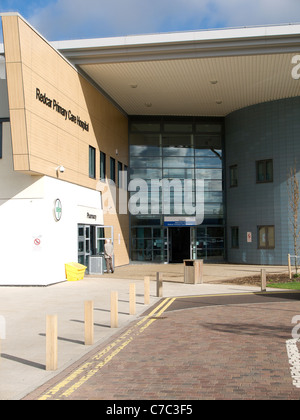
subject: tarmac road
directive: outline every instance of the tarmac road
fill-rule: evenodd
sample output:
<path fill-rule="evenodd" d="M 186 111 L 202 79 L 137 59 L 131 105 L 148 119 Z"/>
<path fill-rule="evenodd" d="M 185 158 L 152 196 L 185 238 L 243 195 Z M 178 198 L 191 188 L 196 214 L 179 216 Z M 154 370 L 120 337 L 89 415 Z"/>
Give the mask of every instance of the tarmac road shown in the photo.
<path fill-rule="evenodd" d="M 238 399 L 255 400 L 300 400 L 300 372 L 299 341 L 292 338 L 293 318 L 300 313 L 300 292 L 242 293 L 173 297 L 163 298 L 109 341 L 95 349 L 80 360 L 25 397 L 26 400 L 111 400 L 191 401 L 208 399 L 219 400 L 234 400 Z"/>

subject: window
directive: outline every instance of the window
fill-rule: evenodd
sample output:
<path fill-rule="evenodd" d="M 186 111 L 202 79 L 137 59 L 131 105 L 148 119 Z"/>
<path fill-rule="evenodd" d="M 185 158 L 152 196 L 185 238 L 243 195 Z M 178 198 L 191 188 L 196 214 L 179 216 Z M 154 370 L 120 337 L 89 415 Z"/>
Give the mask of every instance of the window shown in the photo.
<path fill-rule="evenodd" d="M 95 169 L 95 165 L 96 149 L 94 148 L 95 147 L 89 146 L 89 177 L 94 178 L 96 177 Z"/>
<path fill-rule="evenodd" d="M 256 182 L 258 183 L 262 183 L 273 182 L 273 161 L 274 160 L 270 159 L 269 160 L 265 160 L 257 161 L 256 164 Z"/>
<path fill-rule="evenodd" d="M 231 227 L 231 248 L 236 249 L 240 248 L 239 247 L 239 228 L 237 227 Z"/>
<path fill-rule="evenodd" d="M 2 122 L 0 122 L 0 159 L 2 159 Z"/>
<path fill-rule="evenodd" d="M 0 159 L 2 159 L 3 155 L 3 123 L 11 121 L 8 119 L 10 118 L 0 118 Z"/>
<path fill-rule="evenodd" d="M 258 229 L 258 248 L 261 249 L 274 249 L 275 247 L 275 231 L 274 226 L 259 226 Z"/>
<path fill-rule="evenodd" d="M 106 154 L 102 152 L 100 152 L 100 179 L 104 182 L 105 182 L 106 176 Z"/>
<path fill-rule="evenodd" d="M 237 176 L 237 165 L 233 165 L 231 166 L 230 167 L 230 187 L 237 187 L 238 183 Z"/>
<path fill-rule="evenodd" d="M 125 188 L 127 188 L 128 180 L 128 166 L 126 165 L 124 165 L 123 176 L 123 188 L 127 189 Z"/>
<path fill-rule="evenodd" d="M 121 162 L 118 162 L 118 175 L 117 173 L 118 181 L 118 187 L 121 188 L 122 188 L 122 174 L 123 176 L 122 172 L 123 166 Z"/>
<path fill-rule="evenodd" d="M 116 181 L 115 168 L 115 159 L 111 157 L 110 160 L 110 179 L 114 182 Z"/>

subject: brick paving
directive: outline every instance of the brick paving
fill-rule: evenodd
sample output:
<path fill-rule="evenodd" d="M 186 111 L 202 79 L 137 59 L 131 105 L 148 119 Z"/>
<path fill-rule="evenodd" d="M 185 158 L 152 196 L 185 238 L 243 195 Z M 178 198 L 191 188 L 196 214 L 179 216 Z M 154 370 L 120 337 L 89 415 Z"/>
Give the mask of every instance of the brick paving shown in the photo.
<path fill-rule="evenodd" d="M 106 346 L 105 356 L 100 354 L 96 361 L 91 361 L 84 374 L 82 384 L 78 385 L 81 379 L 80 375 L 52 395 L 48 394 L 46 399 L 93 400 L 183 400 L 234 400 L 238 399 L 257 400 L 284 400 L 291 399 L 300 400 L 300 389 L 293 386 L 285 341 L 291 339 L 292 319 L 295 315 L 300 315 L 299 301 L 286 299 L 286 301 L 254 303 L 243 303 L 238 305 L 208 306 L 172 311 L 172 306 L 158 317 L 150 317 L 151 324 L 142 331 L 133 329 L 117 342 L 115 338 L 111 350 Z M 26 399 L 38 399 L 55 386 L 53 381 L 26 397 Z M 99 364 L 108 355 L 117 348 L 121 349 L 110 360 Z M 77 382 L 69 395 L 63 395 L 65 390 Z M 74 369 L 78 374 L 78 365 Z M 65 375 L 71 374 L 71 369 Z"/>

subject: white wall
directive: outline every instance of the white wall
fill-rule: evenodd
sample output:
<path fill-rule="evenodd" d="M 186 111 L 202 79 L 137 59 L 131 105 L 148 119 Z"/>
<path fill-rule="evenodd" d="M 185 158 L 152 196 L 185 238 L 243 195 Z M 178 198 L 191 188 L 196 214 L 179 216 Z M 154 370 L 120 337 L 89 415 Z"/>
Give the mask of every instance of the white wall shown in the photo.
<path fill-rule="evenodd" d="M 65 263 L 72 262 L 77 262 L 77 223 L 85 223 L 83 208 L 97 215 L 97 224 L 103 224 L 103 213 L 101 207 L 101 197 L 99 192 L 56 179 L 47 177 L 34 177 L 13 171 L 10 128 L 10 123 L 3 123 L 3 157 L 0 162 L 0 285 L 46 285 L 60 282 L 65 280 Z M 62 202 L 62 217 L 60 221 L 56 221 L 54 217 L 54 204 L 58 197 Z M 40 240 L 40 245 L 35 245 L 35 239 Z"/>

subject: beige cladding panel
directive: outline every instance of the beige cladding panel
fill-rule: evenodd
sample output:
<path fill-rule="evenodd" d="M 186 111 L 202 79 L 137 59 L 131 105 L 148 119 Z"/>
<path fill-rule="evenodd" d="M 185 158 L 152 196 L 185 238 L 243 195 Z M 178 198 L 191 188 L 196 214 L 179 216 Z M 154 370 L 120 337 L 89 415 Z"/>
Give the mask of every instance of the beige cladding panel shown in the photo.
<path fill-rule="evenodd" d="M 38 74 L 46 81 L 56 87 L 58 80 L 57 52 L 48 45 L 46 41 L 33 30 L 21 19 L 18 20 L 19 27 L 22 62 L 26 66 L 37 74 Z"/>
<path fill-rule="evenodd" d="M 103 150 L 108 155 L 113 155 L 117 160 L 116 151 L 122 151 L 121 155 L 124 164 L 128 164 L 127 135 L 127 118 L 118 111 L 109 101 L 86 80 L 56 51 L 25 22 L 17 16 L 3 18 L 4 38 L 11 41 L 5 43 L 5 51 L 6 57 L 12 57 L 15 61 L 19 56 L 20 62 L 11 64 L 7 61 L 7 77 L 9 82 L 10 106 L 10 112 L 26 107 L 26 118 L 15 120 L 11 116 L 13 149 L 15 153 L 29 153 L 30 171 L 55 176 L 52 168 L 59 165 L 64 165 L 66 170 L 63 176 L 65 180 L 87 186 L 91 185 L 88 172 L 88 149 L 89 145 L 96 147 L 97 167 L 99 173 L 99 150 Z M 17 55 L 12 53 L 11 49 L 20 50 L 21 54 Z M 77 177 L 71 176 L 71 170 L 79 172 Z M 88 124 L 88 131 L 81 127 Z M 7 34 L 15 33 L 12 39 Z M 36 94 L 38 88 L 40 96 Z M 42 160 L 37 164 L 38 159 Z"/>
<path fill-rule="evenodd" d="M 3 37 L 5 48 L 5 55 L 6 63 L 21 62 L 20 44 L 19 33 L 18 20 L 18 16 L 7 16 L 2 19 Z"/>
<path fill-rule="evenodd" d="M 24 154 L 26 155 L 14 155 L 13 158 L 13 164 L 14 170 L 19 171 L 25 172 L 29 171 L 29 165 L 28 158 L 28 154 Z"/>
<path fill-rule="evenodd" d="M 9 105 L 11 109 L 17 109 L 24 108 L 23 80 L 22 73 L 22 67 L 21 63 L 6 63 L 7 73 L 7 81 L 9 88 L 8 93 L 9 101 Z"/>
<path fill-rule="evenodd" d="M 28 154 L 27 137 L 26 121 L 25 114 L 25 109 L 11 109 L 10 112 L 11 127 L 11 131 L 12 139 L 18 139 L 18 141 L 13 141 L 13 154 Z"/>
<path fill-rule="evenodd" d="M 84 104 L 89 113 L 92 117 L 99 118 L 99 113 L 101 113 L 102 118 L 103 122 L 109 124 L 109 118 L 108 118 L 110 111 L 114 112 L 119 113 L 115 108 L 111 106 L 107 106 L 109 103 L 107 99 L 103 95 L 99 94 L 95 94 L 95 89 L 87 80 L 80 76 L 80 87 L 78 100 L 80 104 Z"/>
<path fill-rule="evenodd" d="M 72 142 L 77 141 L 81 141 L 87 144 L 94 143 L 96 146 L 96 140 L 93 135 L 93 131 L 90 124 L 89 132 L 82 129 L 77 123 L 77 117 L 79 116 L 81 121 L 89 122 L 89 116 L 87 111 L 78 106 L 78 104 L 72 100 L 66 95 L 62 91 L 58 91 L 56 87 L 49 83 L 25 66 L 24 67 L 24 86 L 26 107 L 42 121 L 46 121 L 53 125 L 54 128 L 63 132 L 67 133 L 73 137 Z"/>
<path fill-rule="evenodd" d="M 57 159 L 58 145 L 58 131 L 57 127 L 44 120 L 40 119 L 39 117 L 29 112 L 28 113 L 27 121 L 28 135 L 31 140 L 30 143 L 30 154 L 37 158 L 39 157 L 45 161 L 53 162 L 53 167 Z M 41 142 L 43 142 L 44 146 L 43 148 L 39 147 Z"/>
<path fill-rule="evenodd" d="M 64 161 L 65 165 L 69 168 L 83 175 L 87 171 L 87 166 L 83 167 L 80 167 L 79 150 L 79 142 L 74 142 L 72 136 L 65 132 L 59 131 L 58 133 L 57 154 L 57 158 L 62 161 Z"/>

